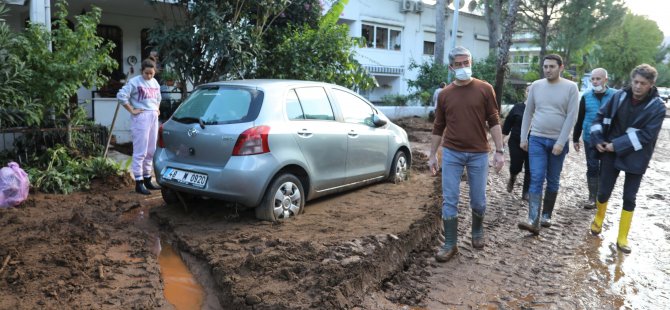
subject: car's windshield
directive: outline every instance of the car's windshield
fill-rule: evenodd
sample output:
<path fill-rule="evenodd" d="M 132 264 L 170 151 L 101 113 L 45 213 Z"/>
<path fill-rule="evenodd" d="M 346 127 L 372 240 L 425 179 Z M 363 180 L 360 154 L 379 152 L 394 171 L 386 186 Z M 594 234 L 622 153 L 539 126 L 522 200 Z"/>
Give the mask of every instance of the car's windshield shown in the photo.
<path fill-rule="evenodd" d="M 220 124 L 236 123 L 253 121 L 258 115 L 263 96 L 263 92 L 255 89 L 235 87 L 215 86 L 208 86 L 196 90 L 189 97 L 178 109 L 174 114 L 172 118 L 173 120 L 185 123 Z"/>

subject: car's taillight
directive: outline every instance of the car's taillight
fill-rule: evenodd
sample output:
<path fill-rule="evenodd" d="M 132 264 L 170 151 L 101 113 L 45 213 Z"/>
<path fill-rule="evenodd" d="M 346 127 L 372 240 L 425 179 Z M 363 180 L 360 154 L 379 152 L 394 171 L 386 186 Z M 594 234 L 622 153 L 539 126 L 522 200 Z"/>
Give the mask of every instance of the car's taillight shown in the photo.
<path fill-rule="evenodd" d="M 268 134 L 270 130 L 270 126 L 257 126 L 246 130 L 242 133 L 241 133 L 236 142 L 232 154 L 233 156 L 237 156 L 259 154 L 270 152 L 268 140 Z"/>
<path fill-rule="evenodd" d="M 163 131 L 163 125 L 162 123 L 159 127 L 158 134 L 158 141 L 157 143 L 159 148 L 164 148 Z"/>

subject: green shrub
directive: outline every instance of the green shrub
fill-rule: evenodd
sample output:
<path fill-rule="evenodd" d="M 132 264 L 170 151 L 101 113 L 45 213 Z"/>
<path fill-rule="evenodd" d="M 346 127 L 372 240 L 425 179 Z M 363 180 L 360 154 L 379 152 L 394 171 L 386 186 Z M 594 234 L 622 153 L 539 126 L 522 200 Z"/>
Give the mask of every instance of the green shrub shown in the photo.
<path fill-rule="evenodd" d="M 42 192 L 51 193 L 68 194 L 75 191 L 82 190 L 90 188 L 90 180 L 94 178 L 104 178 L 119 175 L 123 175 L 123 170 L 120 164 L 108 158 L 95 157 L 83 158 L 76 158 L 76 154 L 72 154 L 66 147 L 60 145 L 54 148 L 50 148 L 41 156 L 35 160 L 36 165 L 27 169 L 30 181 L 33 187 Z"/>
<path fill-rule="evenodd" d="M 393 94 L 395 95 L 386 95 L 381 98 L 381 102 L 377 105 L 384 106 L 406 106 L 409 99 L 410 99 L 409 96 L 397 94 Z"/>

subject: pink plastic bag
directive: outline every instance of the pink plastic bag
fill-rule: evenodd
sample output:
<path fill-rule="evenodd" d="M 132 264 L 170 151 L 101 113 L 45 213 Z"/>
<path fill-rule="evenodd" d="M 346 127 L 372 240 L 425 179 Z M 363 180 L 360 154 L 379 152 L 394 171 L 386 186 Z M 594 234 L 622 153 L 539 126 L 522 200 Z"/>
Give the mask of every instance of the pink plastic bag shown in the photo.
<path fill-rule="evenodd" d="M 5 208 L 17 206 L 27 199 L 29 188 L 29 181 L 28 176 L 23 169 L 20 168 L 18 164 L 14 162 L 10 162 L 7 167 L 0 168 L 0 208 Z"/>

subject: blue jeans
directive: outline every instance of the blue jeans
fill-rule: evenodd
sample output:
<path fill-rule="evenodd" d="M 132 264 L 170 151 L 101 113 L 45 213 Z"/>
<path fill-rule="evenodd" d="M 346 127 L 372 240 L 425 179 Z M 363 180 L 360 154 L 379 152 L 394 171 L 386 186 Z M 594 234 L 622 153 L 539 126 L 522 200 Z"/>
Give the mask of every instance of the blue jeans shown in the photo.
<path fill-rule="evenodd" d="M 460 152 L 442 147 L 442 185 L 443 195 L 442 218 L 444 219 L 457 216 L 460 191 L 460 183 L 464 168 L 467 167 L 470 203 L 471 209 L 479 214 L 484 214 L 486 207 L 486 190 L 488 170 L 488 152 L 480 153 Z"/>
<path fill-rule="evenodd" d="M 530 135 L 528 147 L 531 177 L 531 182 L 529 192 L 541 195 L 546 176 L 547 183 L 546 192 L 558 192 L 560 181 L 560 175 L 565 157 L 568 152 L 568 144 L 565 145 L 561 154 L 557 156 L 552 154 L 552 150 L 557 140 L 553 139 L 534 136 Z"/>
<path fill-rule="evenodd" d="M 586 159 L 587 169 L 586 174 L 588 178 L 593 178 L 598 177 L 599 173 L 600 164 L 600 160 L 598 157 L 598 151 L 594 148 L 590 146 L 590 143 L 585 141 L 584 144 L 584 151 Z"/>

